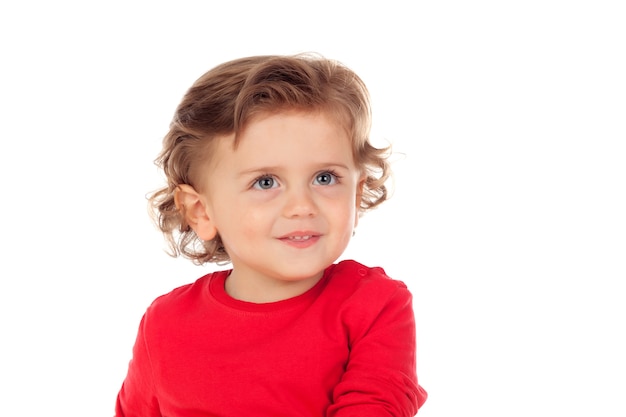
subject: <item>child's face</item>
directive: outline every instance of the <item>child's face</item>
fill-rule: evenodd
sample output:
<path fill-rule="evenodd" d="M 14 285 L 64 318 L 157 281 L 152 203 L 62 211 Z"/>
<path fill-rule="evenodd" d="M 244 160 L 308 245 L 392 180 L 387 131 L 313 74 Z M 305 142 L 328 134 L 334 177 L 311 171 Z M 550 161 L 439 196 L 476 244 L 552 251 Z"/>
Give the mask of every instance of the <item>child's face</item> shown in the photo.
<path fill-rule="evenodd" d="M 233 263 L 233 275 L 242 276 L 273 284 L 308 280 L 314 282 L 321 277 L 323 270 L 337 259 L 346 248 L 357 220 L 363 176 L 354 163 L 350 140 L 345 130 L 322 113 L 287 112 L 255 118 L 241 134 L 237 148 L 233 148 L 234 136 L 220 138 L 215 147 L 212 165 L 206 170 L 204 199 L 208 217 L 220 235 Z"/>

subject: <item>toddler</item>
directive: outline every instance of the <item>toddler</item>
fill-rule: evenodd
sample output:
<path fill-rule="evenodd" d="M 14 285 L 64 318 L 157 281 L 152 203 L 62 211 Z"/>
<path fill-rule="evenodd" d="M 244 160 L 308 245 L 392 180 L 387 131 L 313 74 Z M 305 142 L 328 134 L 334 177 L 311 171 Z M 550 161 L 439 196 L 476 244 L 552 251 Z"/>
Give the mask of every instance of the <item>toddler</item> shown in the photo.
<path fill-rule="evenodd" d="M 157 224 L 167 239 L 173 256 L 181 255 L 200 265 L 209 262 L 232 265 L 231 269 L 213 272 L 154 300 L 141 320 L 128 371 L 117 398 L 116 417 L 294 416 L 414 416 L 427 398 L 416 377 L 415 326 L 411 294 L 404 283 L 389 278 L 381 267 L 369 267 L 352 260 L 337 261 L 347 247 L 361 214 L 387 200 L 385 181 L 389 177 L 388 150 L 374 147 L 369 141 L 371 113 L 367 88 L 355 73 L 336 61 L 305 54 L 292 56 L 256 56 L 229 61 L 210 70 L 190 87 L 177 109 L 157 161 L 168 183 L 149 197 Z"/>

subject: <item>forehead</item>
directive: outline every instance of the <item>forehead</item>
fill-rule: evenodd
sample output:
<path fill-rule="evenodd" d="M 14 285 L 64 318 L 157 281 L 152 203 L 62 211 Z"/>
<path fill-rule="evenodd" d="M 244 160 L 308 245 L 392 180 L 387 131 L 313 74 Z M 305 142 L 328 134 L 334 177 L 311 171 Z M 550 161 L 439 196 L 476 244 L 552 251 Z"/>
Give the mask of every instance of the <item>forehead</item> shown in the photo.
<path fill-rule="evenodd" d="M 228 155 L 243 158 L 248 157 L 273 159 L 274 158 L 287 158 L 291 155 L 307 159 L 326 158 L 330 157 L 352 159 L 352 144 L 348 132 L 338 120 L 323 112 L 286 111 L 277 113 L 264 113 L 256 116 L 250 120 L 242 131 L 227 138 L 217 146 L 216 153 L 223 157 Z"/>
<path fill-rule="evenodd" d="M 333 130 L 335 134 L 340 130 L 349 137 L 351 136 L 347 127 L 349 125 L 346 121 L 341 112 L 334 112 L 324 108 L 314 109 L 305 109 L 289 108 L 287 109 L 280 109 L 273 111 L 264 111 L 251 115 L 239 132 L 235 136 L 235 144 L 237 145 L 241 138 L 257 135 L 260 130 L 267 129 L 275 129 L 291 127 L 294 128 L 301 127 L 312 128 L 317 131 L 328 130 Z"/>

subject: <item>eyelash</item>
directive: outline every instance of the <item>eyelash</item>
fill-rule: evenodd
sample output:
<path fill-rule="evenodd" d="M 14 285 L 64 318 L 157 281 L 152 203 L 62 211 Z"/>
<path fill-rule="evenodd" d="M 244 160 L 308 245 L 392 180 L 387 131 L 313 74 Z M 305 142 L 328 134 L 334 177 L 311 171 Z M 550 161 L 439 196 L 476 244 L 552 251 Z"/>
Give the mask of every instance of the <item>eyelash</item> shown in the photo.
<path fill-rule="evenodd" d="M 276 179 L 274 175 L 268 173 L 266 174 L 262 174 L 257 177 L 252 181 L 251 188 L 257 188 L 258 185 L 260 181 L 266 179 L 270 179 L 276 183 Z M 260 189 L 265 190 L 265 188 L 260 188 L 259 186 Z"/>
<path fill-rule="evenodd" d="M 323 174 L 328 174 L 332 176 L 335 179 L 336 183 L 341 183 L 341 176 L 339 176 L 335 170 L 329 169 L 330 170 L 326 170 L 319 172 L 315 177 L 315 179 L 316 181 L 318 177 Z"/>
<path fill-rule="evenodd" d="M 319 177 L 320 175 L 327 174 L 332 176 L 337 183 L 341 183 L 342 177 L 334 170 L 331 169 L 327 170 L 321 171 L 315 175 L 315 182 Z M 260 181 L 266 179 L 270 179 L 276 183 L 276 179 L 274 175 L 267 173 L 266 174 L 262 174 L 257 177 L 252 181 L 251 188 L 256 188 Z M 274 183 L 273 183 L 271 188 L 273 188 Z M 264 190 L 267 188 L 260 188 Z"/>

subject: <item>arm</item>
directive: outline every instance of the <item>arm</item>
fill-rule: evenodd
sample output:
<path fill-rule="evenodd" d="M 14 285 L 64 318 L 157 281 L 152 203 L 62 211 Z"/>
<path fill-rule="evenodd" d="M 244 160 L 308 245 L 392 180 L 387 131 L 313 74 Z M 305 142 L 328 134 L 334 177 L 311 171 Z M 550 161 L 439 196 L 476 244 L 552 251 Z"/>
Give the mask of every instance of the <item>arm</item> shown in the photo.
<path fill-rule="evenodd" d="M 333 404 L 328 408 L 327 417 L 357 416 L 362 417 L 377 416 L 410 417 L 415 415 L 426 399 L 426 392 L 417 384 L 415 353 L 415 325 L 411 293 L 401 284 L 389 295 L 378 293 L 370 294 L 371 301 L 366 299 L 363 304 L 374 307 L 352 313 L 348 325 L 356 328 L 350 336 L 351 350 L 345 373 L 333 393 Z"/>
<path fill-rule="evenodd" d="M 133 350 L 133 356 L 130 362 L 128 372 L 117 398 L 115 412 L 115 417 L 161 417 L 154 387 L 154 383 L 152 369 L 144 335 L 147 317 L 144 315 L 141 321 L 136 341 Z"/>

